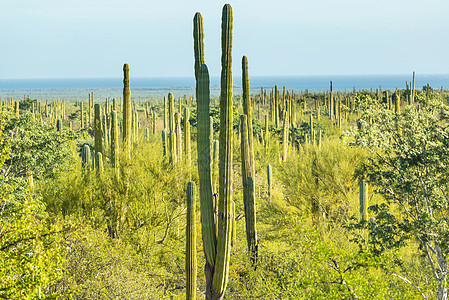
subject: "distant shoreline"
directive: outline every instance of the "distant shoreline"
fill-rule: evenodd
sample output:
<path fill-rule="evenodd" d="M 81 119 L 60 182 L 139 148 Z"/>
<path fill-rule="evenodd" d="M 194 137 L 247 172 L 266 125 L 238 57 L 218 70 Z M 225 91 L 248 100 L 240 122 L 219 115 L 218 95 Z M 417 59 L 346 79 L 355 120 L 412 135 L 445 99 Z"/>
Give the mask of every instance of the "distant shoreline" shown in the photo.
<path fill-rule="evenodd" d="M 26 94 L 33 98 L 58 98 L 78 100 L 86 99 L 88 94 L 92 92 L 98 97 L 120 97 L 122 93 L 122 78 L 79 78 L 75 79 L 0 79 L 0 98 L 14 97 L 23 98 Z M 261 87 L 269 91 L 277 84 L 281 89 L 284 85 L 287 89 L 299 92 L 307 89 L 311 92 L 328 90 L 330 81 L 332 80 L 334 89 L 342 91 L 355 89 L 359 90 L 363 89 L 367 90 L 380 88 L 393 90 L 397 88 L 402 89 L 412 80 L 412 74 L 407 75 L 337 75 L 315 76 L 254 76 L 250 78 L 251 93 L 259 93 Z M 145 99 L 160 98 L 170 92 L 176 97 L 193 96 L 195 83 L 193 77 L 163 77 L 159 78 L 131 78 L 131 87 L 132 97 L 137 100 Z M 449 74 L 423 75 L 417 73 L 415 87 L 420 89 L 428 83 L 435 89 L 449 88 Z M 217 97 L 220 92 L 220 82 L 219 77 L 211 77 L 210 81 L 211 97 Z M 241 94 L 241 76 L 234 76 L 234 94 Z"/>

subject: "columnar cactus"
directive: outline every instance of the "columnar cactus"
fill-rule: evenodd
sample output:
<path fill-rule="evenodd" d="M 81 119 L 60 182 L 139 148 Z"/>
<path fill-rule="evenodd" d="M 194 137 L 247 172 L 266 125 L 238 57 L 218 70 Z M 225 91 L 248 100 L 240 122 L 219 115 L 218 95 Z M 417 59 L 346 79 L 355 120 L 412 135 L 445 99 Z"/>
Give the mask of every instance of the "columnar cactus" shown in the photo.
<path fill-rule="evenodd" d="M 395 113 L 399 114 L 400 112 L 400 97 L 399 92 L 396 88 L 395 97 Z"/>
<path fill-rule="evenodd" d="M 219 140 L 214 140 L 213 146 L 212 165 L 212 179 L 213 191 L 214 193 L 218 193 L 218 179 L 219 159 Z"/>
<path fill-rule="evenodd" d="M 96 155 L 95 163 L 96 165 L 96 171 L 99 176 L 101 176 L 103 173 L 104 172 L 103 161 L 102 153 L 101 152 L 97 152 Z M 97 103 L 96 105 L 98 105 Z"/>
<path fill-rule="evenodd" d="M 186 227 L 186 258 L 185 262 L 186 276 L 186 299 L 191 300 L 196 299 L 196 288 L 197 266 L 196 238 L 196 223 L 195 218 L 196 196 L 196 187 L 194 182 L 188 182 L 187 187 L 187 213 L 186 220 L 187 218 Z"/>
<path fill-rule="evenodd" d="M 61 119 L 57 119 L 56 126 L 57 131 L 62 131 L 63 126 L 62 125 L 62 121 Z"/>
<path fill-rule="evenodd" d="M 251 174 L 250 152 L 249 147 L 248 128 L 247 115 L 240 115 L 241 141 L 241 149 L 242 171 L 243 197 L 246 226 L 246 234 L 249 253 L 254 264 L 257 254 L 257 237 L 255 227 L 255 193 L 253 181 Z M 249 184 L 249 179 L 252 182 Z"/>
<path fill-rule="evenodd" d="M 164 157 L 167 156 L 167 133 L 166 129 L 163 129 L 161 135 L 162 139 L 163 153 Z"/>
<path fill-rule="evenodd" d="M 88 171 L 92 169 L 92 164 L 91 151 L 89 145 L 85 144 L 84 143 L 82 150 L 82 163 L 84 170 Z"/>
<path fill-rule="evenodd" d="M 164 97 L 163 101 L 164 99 L 164 129 L 167 129 L 167 121 L 168 123 L 167 116 L 167 100 L 165 96 Z"/>
<path fill-rule="evenodd" d="M 209 75 L 207 67 L 204 63 L 199 69 L 197 81 L 198 92 L 197 103 L 197 118 L 198 122 L 197 127 L 198 132 L 197 144 L 198 160 L 199 190 L 201 213 L 202 235 L 206 260 L 206 280 L 208 280 L 208 296 L 212 295 L 211 286 L 215 264 L 217 239 L 216 234 L 216 228 L 214 214 L 214 204 L 212 190 L 210 147 L 210 121 L 209 114 L 210 102 Z"/>
<path fill-rule="evenodd" d="M 231 217 L 233 214 L 232 207 L 232 158 L 233 116 L 232 93 L 233 78 L 232 77 L 232 37 L 233 17 L 231 5 L 227 4 L 223 7 L 222 20 L 222 60 L 220 106 L 220 143 L 219 184 L 219 203 L 217 252 L 212 289 L 217 299 L 222 298 L 226 289 L 228 278 L 229 263 L 230 259 L 232 223 Z"/>
<path fill-rule="evenodd" d="M 251 176 L 247 178 L 247 187 L 245 191 L 246 195 L 246 202 L 244 206 L 245 211 L 246 229 L 246 233 L 248 249 L 252 263 L 255 264 L 257 259 L 258 251 L 258 247 L 256 225 L 256 219 L 255 196 L 255 191 L 253 178 Z"/>
<path fill-rule="evenodd" d="M 113 110 L 111 113 L 111 162 L 118 178 L 119 172 L 119 150 L 118 133 L 119 127 L 118 129 L 117 111 Z"/>
<path fill-rule="evenodd" d="M 279 94 L 278 87 L 279 86 L 275 85 L 274 100 L 274 111 L 275 117 L 274 115 L 275 121 L 275 127 L 278 128 L 279 128 Z"/>
<path fill-rule="evenodd" d="M 412 105 L 414 104 L 415 90 L 415 73 L 413 70 L 413 77 L 412 86 L 411 97 L 411 101 L 410 101 Z"/>
<path fill-rule="evenodd" d="M 283 148 L 282 155 L 282 160 L 284 163 L 287 159 L 288 145 L 289 128 L 289 124 L 287 114 L 287 112 L 284 112 L 283 128 L 282 147 Z"/>
<path fill-rule="evenodd" d="M 250 95 L 250 91 L 248 69 L 248 60 L 246 56 L 243 56 L 242 61 L 242 76 L 243 96 L 242 94 L 243 102 L 243 111 L 247 118 L 248 140 L 249 145 L 250 165 L 250 176 L 255 177 L 255 172 L 254 149 L 253 133 L 252 120 L 252 109 Z"/>
<path fill-rule="evenodd" d="M 361 220 L 363 221 L 367 221 L 368 219 L 368 214 L 367 210 L 368 206 L 368 183 L 364 180 L 363 179 L 360 183 L 360 208 Z"/>
<path fill-rule="evenodd" d="M 194 49 L 195 64 L 194 68 L 195 70 L 196 88 L 196 97 L 198 100 L 198 80 L 199 70 L 201 65 L 205 63 L 204 54 L 204 36 L 203 19 L 201 13 L 197 12 L 194 17 L 193 22 L 193 27 Z"/>
<path fill-rule="evenodd" d="M 83 129 L 84 127 L 84 117 L 83 104 L 84 103 L 80 102 L 80 129 Z"/>
<path fill-rule="evenodd" d="M 268 192 L 268 196 L 271 197 L 272 193 L 272 187 L 273 183 L 272 174 L 272 167 L 269 163 L 269 165 L 267 165 L 267 178 Z"/>
<path fill-rule="evenodd" d="M 177 158 L 181 163 L 182 159 L 182 141 L 181 122 L 181 118 L 180 113 L 176 112 L 174 116 L 175 121 L 175 125 L 176 145 L 176 156 Z"/>
<path fill-rule="evenodd" d="M 191 158 L 191 150 L 190 131 L 190 111 L 188 107 L 185 107 L 184 110 L 184 150 L 186 162 L 187 166 L 190 166 Z"/>
<path fill-rule="evenodd" d="M 123 69 L 124 73 L 124 77 L 123 84 L 124 82 L 123 95 L 123 127 L 122 125 L 123 132 L 122 139 L 123 137 L 124 148 L 125 154 L 126 152 L 129 158 L 131 154 L 132 135 L 131 130 L 132 123 L 131 125 L 132 120 L 131 109 L 131 93 L 130 88 L 129 69 L 129 65 L 125 63 Z"/>
<path fill-rule="evenodd" d="M 100 106 L 99 104 L 95 104 L 94 111 L 95 109 L 94 122 L 94 139 L 95 145 L 94 149 L 96 153 L 101 152 L 99 153 L 103 153 L 103 149 L 102 130 L 101 113 Z"/>
<path fill-rule="evenodd" d="M 333 85 L 331 80 L 330 82 L 330 88 L 329 105 L 329 116 L 331 121 L 334 120 L 334 106 L 333 89 Z"/>
<path fill-rule="evenodd" d="M 177 159 L 176 154 L 176 135 L 175 130 L 174 109 L 174 98 L 172 93 L 168 93 L 168 119 L 169 133 L 168 131 L 169 139 L 169 143 L 170 161 L 172 164 L 176 163 Z"/>
<path fill-rule="evenodd" d="M 265 139 L 264 137 L 265 143 L 265 148 L 268 149 L 269 134 L 268 121 L 268 115 L 265 115 Z"/>
<path fill-rule="evenodd" d="M 155 134 L 156 130 L 156 115 L 155 111 L 153 111 L 152 118 L 152 131 L 153 135 Z"/>

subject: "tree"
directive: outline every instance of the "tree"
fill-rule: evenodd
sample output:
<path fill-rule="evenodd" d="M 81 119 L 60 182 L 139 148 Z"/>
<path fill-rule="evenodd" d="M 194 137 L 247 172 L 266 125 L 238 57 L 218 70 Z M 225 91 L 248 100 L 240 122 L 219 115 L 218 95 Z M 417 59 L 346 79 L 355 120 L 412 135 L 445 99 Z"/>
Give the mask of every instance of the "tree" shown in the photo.
<path fill-rule="evenodd" d="M 364 112 L 358 123 L 358 129 L 350 132 L 354 139 L 352 144 L 369 149 L 372 154 L 362 166 L 360 173 L 368 178 L 375 191 L 384 197 L 385 202 L 379 205 L 373 205 L 368 209 L 374 214 L 372 219 L 365 224 L 369 232 L 369 244 L 373 253 L 380 254 L 389 249 L 404 247 L 409 242 L 416 241 L 426 260 L 435 282 L 437 299 L 447 299 L 447 257 L 449 249 L 449 223 L 448 219 L 449 207 L 449 146 L 448 107 L 436 97 L 425 104 L 423 100 L 418 106 L 407 106 L 399 113 L 386 109 L 383 105 L 365 96 L 358 102 Z M 419 290 L 419 285 L 402 276 L 396 275 Z M 425 300 L 427 295 L 420 291 Z"/>

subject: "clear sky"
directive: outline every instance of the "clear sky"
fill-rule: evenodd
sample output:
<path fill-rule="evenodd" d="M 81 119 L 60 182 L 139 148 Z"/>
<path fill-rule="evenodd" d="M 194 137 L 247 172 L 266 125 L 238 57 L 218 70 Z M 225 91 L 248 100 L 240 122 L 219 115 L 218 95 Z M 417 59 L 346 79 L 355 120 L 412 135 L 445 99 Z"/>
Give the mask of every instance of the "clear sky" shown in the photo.
<path fill-rule="evenodd" d="M 200 11 L 203 15 L 205 31 L 205 57 L 211 76 L 218 76 L 220 72 L 220 34 L 221 11 L 225 2 L 210 0 L 125 0 L 0 0 L 0 78 L 57 78 L 122 77 L 122 63 L 130 63 L 130 77 L 193 76 L 193 52 L 192 21 L 195 12 Z M 406 0 L 313 0 L 309 1 L 289 0 L 240 0 L 231 2 L 234 14 L 233 49 L 233 74 L 241 74 L 241 56 L 248 55 L 250 75 L 309 75 L 408 74 L 415 70 L 419 74 L 449 74 L 449 0 Z"/>

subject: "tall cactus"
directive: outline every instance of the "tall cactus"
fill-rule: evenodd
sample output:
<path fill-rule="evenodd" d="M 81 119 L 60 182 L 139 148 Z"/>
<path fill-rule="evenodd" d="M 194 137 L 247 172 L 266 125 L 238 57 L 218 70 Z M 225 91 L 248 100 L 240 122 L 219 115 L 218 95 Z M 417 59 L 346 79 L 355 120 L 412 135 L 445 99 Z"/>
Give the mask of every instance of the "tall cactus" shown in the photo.
<path fill-rule="evenodd" d="M 198 168 L 199 184 L 200 188 L 199 190 L 201 213 L 202 239 L 203 239 L 204 251 L 206 258 L 206 265 L 205 269 L 207 284 L 207 296 L 209 300 L 212 293 L 211 288 L 216 256 L 216 246 L 217 242 L 214 212 L 214 204 L 212 190 L 210 143 L 209 139 L 210 133 L 210 120 L 209 116 L 210 102 L 209 77 L 207 66 L 204 63 L 200 68 L 198 73 L 197 84 L 198 89 L 197 108 L 198 131 L 197 136 Z"/>
<path fill-rule="evenodd" d="M 275 117 L 274 115 L 275 121 L 275 127 L 278 128 L 279 126 L 279 94 L 278 87 L 279 86 L 275 85 L 274 100 L 274 111 Z"/>
<path fill-rule="evenodd" d="M 190 111 L 188 107 L 185 107 L 184 110 L 184 150 L 186 162 L 187 166 L 190 166 L 191 160 L 191 150 L 190 131 Z"/>
<path fill-rule="evenodd" d="M 92 169 L 92 165 L 91 150 L 89 146 L 90 145 L 84 144 L 82 150 L 82 163 L 84 170 L 88 172 L 89 171 Z"/>
<path fill-rule="evenodd" d="M 360 212 L 362 221 L 367 221 L 368 219 L 368 214 L 367 210 L 368 204 L 368 183 L 364 180 L 363 179 L 360 183 Z"/>
<path fill-rule="evenodd" d="M 132 137 L 131 130 L 131 125 L 132 120 L 131 109 L 131 93 L 130 88 L 129 69 L 129 65 L 125 63 L 123 69 L 124 73 L 124 77 L 123 84 L 124 82 L 123 95 L 123 134 L 122 136 L 124 144 L 124 150 L 130 158 L 131 152 Z"/>
<path fill-rule="evenodd" d="M 99 104 L 95 104 L 94 109 L 94 138 L 95 144 L 94 149 L 96 153 L 103 153 L 103 147 L 102 130 L 101 113 L 100 106 Z"/>
<path fill-rule="evenodd" d="M 163 99 L 164 103 L 164 129 L 167 129 L 167 100 L 165 96 L 164 97 Z"/>
<path fill-rule="evenodd" d="M 170 162 L 173 164 L 177 162 L 176 151 L 176 136 L 175 131 L 174 110 L 174 98 L 172 93 L 168 93 L 168 119 L 169 133 L 168 131 L 169 138 L 169 142 Z"/>
<path fill-rule="evenodd" d="M 212 181 L 213 191 L 214 193 L 218 193 L 218 189 L 217 191 L 218 185 L 218 179 L 219 159 L 219 140 L 214 140 L 213 146 L 212 165 Z"/>
<path fill-rule="evenodd" d="M 242 169 L 243 197 L 246 226 L 246 234 L 248 248 L 253 264 L 257 255 L 257 237 L 255 227 L 255 193 L 253 181 L 251 174 L 251 169 L 248 130 L 247 115 L 240 115 L 241 141 L 241 151 Z"/>
<path fill-rule="evenodd" d="M 164 157 L 167 156 L 167 133 L 166 129 L 163 129 L 161 135 L 162 140 L 163 152 Z"/>
<path fill-rule="evenodd" d="M 116 173 L 117 178 L 119 174 L 119 151 L 118 132 L 119 128 L 118 127 L 117 112 L 118 111 L 114 110 L 111 113 L 111 150 L 111 160 L 112 166 Z"/>
<path fill-rule="evenodd" d="M 273 183 L 272 174 L 272 167 L 271 165 L 267 165 L 267 178 L 268 192 L 268 196 L 271 197 L 272 193 L 272 187 Z"/>
<path fill-rule="evenodd" d="M 232 93 L 233 78 L 232 77 L 232 37 L 233 17 L 231 5 L 227 4 L 223 7 L 222 20 L 222 60 L 220 106 L 220 143 L 219 184 L 219 202 L 217 252 L 212 289 L 217 299 L 222 298 L 226 289 L 228 278 L 229 263 L 230 259 L 232 223 L 231 216 L 233 215 L 232 208 L 232 160 L 233 116 Z"/>
<path fill-rule="evenodd" d="M 176 112 L 174 116 L 175 121 L 175 125 L 176 143 L 176 152 L 177 160 L 182 161 L 182 141 L 181 122 L 181 118 L 180 113 Z"/>
<path fill-rule="evenodd" d="M 329 105 L 329 116 L 331 121 L 334 120 L 334 105 L 333 88 L 333 84 L 331 80 L 330 82 L 330 88 Z"/>
<path fill-rule="evenodd" d="M 282 154 L 282 160 L 284 163 L 287 159 L 288 145 L 289 127 L 289 123 L 287 115 L 287 112 L 284 112 L 283 127 L 282 146 L 283 149 Z"/>
<path fill-rule="evenodd" d="M 80 129 L 83 129 L 84 127 L 84 117 L 83 104 L 84 103 L 80 102 Z"/>
<path fill-rule="evenodd" d="M 242 56 L 242 71 L 243 101 L 243 109 L 244 113 L 247 117 L 248 139 L 249 146 L 250 164 L 250 176 L 255 177 L 255 171 L 254 148 L 253 134 L 252 119 L 252 108 L 250 96 L 250 91 L 248 69 L 248 60 L 246 56 Z"/>
<path fill-rule="evenodd" d="M 196 299 L 196 288 L 197 266 L 196 238 L 196 223 L 195 218 L 196 196 L 196 187 L 194 182 L 188 182 L 187 187 L 187 206 L 186 239 L 186 258 L 185 262 L 186 276 L 186 300 L 192 300 Z"/>
<path fill-rule="evenodd" d="M 63 128 L 62 121 L 61 119 L 57 119 L 56 126 L 57 131 L 62 131 Z"/>
<path fill-rule="evenodd" d="M 195 70 L 196 88 L 196 97 L 198 100 L 198 82 L 199 70 L 201 65 L 205 63 L 204 52 L 204 36 L 203 19 L 201 13 L 197 12 L 194 17 L 193 22 L 193 27 L 194 49 L 195 64 L 194 68 Z"/>

